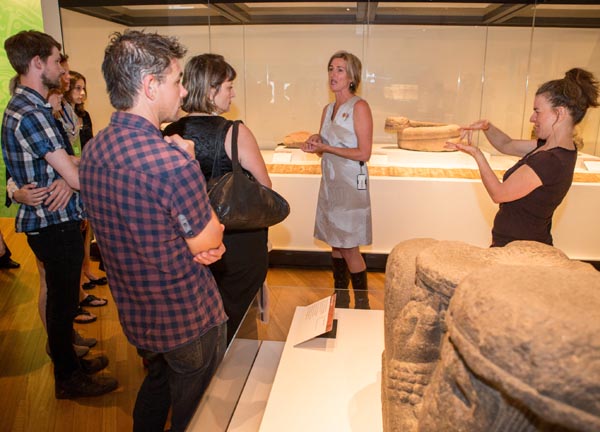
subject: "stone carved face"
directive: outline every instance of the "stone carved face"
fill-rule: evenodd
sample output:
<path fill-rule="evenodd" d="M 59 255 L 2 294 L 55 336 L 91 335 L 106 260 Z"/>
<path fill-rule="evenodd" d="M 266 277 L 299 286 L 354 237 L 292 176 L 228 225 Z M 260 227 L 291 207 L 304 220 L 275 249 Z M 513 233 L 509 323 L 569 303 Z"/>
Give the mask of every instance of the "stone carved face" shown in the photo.
<path fill-rule="evenodd" d="M 425 302 L 410 301 L 402 310 L 396 322 L 394 332 L 397 342 L 395 346 L 398 347 L 398 353 L 393 357 L 404 361 L 419 362 L 428 362 L 438 360 L 438 347 L 440 346 L 441 336 L 440 318 L 437 312 Z"/>
<path fill-rule="evenodd" d="M 497 430 L 492 427 L 500 415 L 506 414 L 506 410 L 501 408 L 505 403 L 498 392 L 481 381 L 468 369 L 447 337 L 442 345 L 441 359 L 432 377 L 424 396 L 419 424 L 419 431 L 478 431 Z M 511 432 L 517 430 L 510 428 Z"/>
<path fill-rule="evenodd" d="M 387 430 L 398 431 L 416 431 L 418 413 L 425 389 L 428 385 L 431 374 L 439 357 L 439 347 L 442 333 L 438 314 L 424 298 L 410 300 L 403 308 L 393 326 L 393 331 L 395 343 L 390 351 L 391 359 L 387 367 L 385 397 L 398 402 L 389 406 L 390 412 L 388 418 Z"/>

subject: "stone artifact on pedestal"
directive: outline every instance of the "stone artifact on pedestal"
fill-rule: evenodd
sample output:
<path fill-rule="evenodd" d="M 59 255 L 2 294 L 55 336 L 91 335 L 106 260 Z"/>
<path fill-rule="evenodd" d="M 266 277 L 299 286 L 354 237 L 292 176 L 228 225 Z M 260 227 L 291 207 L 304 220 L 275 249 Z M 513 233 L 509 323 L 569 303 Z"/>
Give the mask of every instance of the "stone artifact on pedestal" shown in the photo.
<path fill-rule="evenodd" d="M 600 274 L 590 265 L 570 260 L 557 249 L 536 242 L 514 242 L 503 248 L 484 249 L 458 242 L 417 239 L 401 243 L 390 253 L 386 273 L 385 335 L 382 384 L 384 431 L 515 431 L 554 430 L 559 431 L 600 430 Z"/>
<path fill-rule="evenodd" d="M 284 137 L 283 142 L 283 146 L 291 148 L 300 148 L 313 133 L 306 131 L 297 131 L 289 134 Z"/>
<path fill-rule="evenodd" d="M 457 142 L 460 140 L 460 126 L 453 124 L 440 123 L 411 120 L 405 117 L 387 117 L 385 124 L 385 130 L 388 132 L 397 132 L 397 144 L 399 148 L 410 150 L 435 152 L 454 151 L 445 148 L 446 141 Z"/>

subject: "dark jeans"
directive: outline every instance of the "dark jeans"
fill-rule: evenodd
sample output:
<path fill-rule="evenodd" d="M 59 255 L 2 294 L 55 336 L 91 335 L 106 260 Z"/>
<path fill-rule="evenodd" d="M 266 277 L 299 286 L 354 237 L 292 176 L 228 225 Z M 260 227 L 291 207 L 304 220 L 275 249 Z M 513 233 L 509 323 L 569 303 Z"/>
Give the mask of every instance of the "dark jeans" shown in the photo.
<path fill-rule="evenodd" d="M 138 393 L 133 415 L 135 432 L 144 432 L 163 431 L 169 410 L 172 405 L 171 432 L 184 431 L 194 414 L 200 400 L 224 355 L 226 344 L 226 325 L 224 323 L 211 329 L 202 336 L 183 346 L 172 351 L 164 353 L 156 353 L 145 350 L 138 349 L 138 354 L 148 361 L 148 372 Z"/>
<path fill-rule="evenodd" d="M 78 303 L 80 276 L 83 258 L 83 243 L 79 227 L 81 222 L 75 221 L 53 225 L 35 232 L 27 232 L 28 243 L 35 255 L 44 265 L 46 276 L 47 292 L 46 315 L 49 348 L 54 365 L 55 380 L 67 380 L 73 372 L 81 367 L 72 346 L 73 322 Z"/>

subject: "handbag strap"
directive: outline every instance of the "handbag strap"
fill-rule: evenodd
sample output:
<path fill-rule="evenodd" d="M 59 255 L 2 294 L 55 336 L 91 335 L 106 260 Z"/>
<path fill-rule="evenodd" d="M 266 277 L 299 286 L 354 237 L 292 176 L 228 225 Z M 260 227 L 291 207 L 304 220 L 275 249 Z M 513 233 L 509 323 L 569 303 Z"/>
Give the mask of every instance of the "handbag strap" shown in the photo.
<path fill-rule="evenodd" d="M 238 149 L 237 142 L 239 126 L 240 120 L 233 121 L 232 130 L 231 146 L 232 152 L 232 156 L 231 158 L 233 171 L 241 170 L 241 166 L 238 159 Z"/>
<path fill-rule="evenodd" d="M 213 142 L 214 156 L 213 163 L 210 180 L 212 180 L 221 177 L 221 165 L 220 161 L 221 157 L 221 150 L 224 146 L 225 139 L 228 128 L 231 126 L 232 122 L 228 120 L 224 120 L 219 126 L 215 134 Z"/>
<path fill-rule="evenodd" d="M 233 121 L 224 121 L 219 128 L 214 141 L 215 154 L 211 174 L 211 179 L 215 179 L 221 176 L 221 168 L 220 163 L 221 155 L 221 151 L 224 147 L 225 139 L 229 126 L 233 126 L 231 142 L 232 148 L 232 155 L 231 159 L 232 163 L 232 170 L 240 169 L 240 166 L 238 158 L 238 154 L 237 139 L 240 120 Z"/>

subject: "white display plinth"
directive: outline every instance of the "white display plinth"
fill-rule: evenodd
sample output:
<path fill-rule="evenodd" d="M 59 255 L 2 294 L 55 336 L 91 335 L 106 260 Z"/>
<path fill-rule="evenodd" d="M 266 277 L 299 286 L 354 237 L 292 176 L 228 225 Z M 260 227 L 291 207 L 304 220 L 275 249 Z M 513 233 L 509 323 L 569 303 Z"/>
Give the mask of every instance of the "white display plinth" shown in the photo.
<path fill-rule="evenodd" d="M 387 254 L 400 242 L 414 238 L 433 238 L 437 240 L 461 241 L 480 247 L 488 247 L 491 243 L 491 231 L 498 206 L 490 198 L 478 176 L 478 171 L 472 157 L 459 152 L 444 153 L 422 152 L 394 149 L 389 146 L 374 145 L 372 160 L 369 164 L 373 236 L 372 244 L 360 247 L 363 253 Z M 331 247 L 314 238 L 314 223 L 320 182 L 319 157 L 295 149 L 279 148 L 275 151 L 262 151 L 270 171 L 274 189 L 290 202 L 291 212 L 287 219 L 269 229 L 269 238 L 275 250 L 330 252 Z M 552 229 L 554 245 L 573 259 L 600 261 L 600 233 L 597 216 L 600 212 L 600 175 L 585 167 L 596 162 L 600 162 L 600 158 L 590 155 L 580 154 L 575 171 L 575 180 L 564 200 L 555 212 Z M 507 169 L 517 161 L 515 157 L 486 155 L 493 169 L 499 172 Z M 273 153 L 285 153 L 288 161 L 273 165 Z M 393 172 L 394 175 L 381 175 L 381 170 Z"/>
<path fill-rule="evenodd" d="M 293 345 L 298 329 L 299 306 L 295 313 L 267 404 L 260 428 L 260 432 L 353 431 L 377 432 L 382 430 L 381 393 L 381 357 L 384 347 L 384 335 L 383 310 L 364 310 L 336 309 L 337 335 L 335 339 L 316 338 L 295 347 Z"/>

